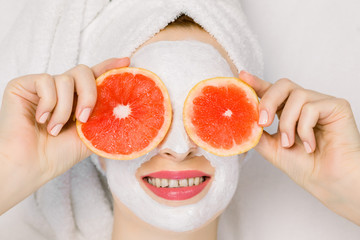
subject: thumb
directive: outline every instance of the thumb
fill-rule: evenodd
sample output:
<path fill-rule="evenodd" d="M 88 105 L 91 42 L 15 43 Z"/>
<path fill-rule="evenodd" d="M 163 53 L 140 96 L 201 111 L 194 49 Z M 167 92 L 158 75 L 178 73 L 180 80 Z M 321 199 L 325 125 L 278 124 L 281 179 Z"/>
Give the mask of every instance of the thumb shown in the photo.
<path fill-rule="evenodd" d="M 96 65 L 91 68 L 94 74 L 95 78 L 99 77 L 100 75 L 109 70 L 116 68 L 125 67 L 129 66 L 130 62 L 130 59 L 127 57 L 123 58 L 112 58 L 104 61 Z"/>

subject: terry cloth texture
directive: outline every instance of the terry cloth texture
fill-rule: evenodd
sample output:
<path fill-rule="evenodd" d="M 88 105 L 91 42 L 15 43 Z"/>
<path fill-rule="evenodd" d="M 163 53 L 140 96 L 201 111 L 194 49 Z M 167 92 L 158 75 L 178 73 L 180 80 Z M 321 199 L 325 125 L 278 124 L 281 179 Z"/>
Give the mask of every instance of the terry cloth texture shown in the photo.
<path fill-rule="evenodd" d="M 190 16 L 221 44 L 239 71 L 244 69 L 261 77 L 263 68 L 261 51 L 247 24 L 246 19 L 238 0 L 115 0 L 111 1 L 105 0 L 28 0 L 9 34 L 0 45 L 0 65 L 3 69 L 0 85 L 1 95 L 9 80 L 22 75 L 38 73 L 60 74 L 82 62 L 91 66 L 108 58 L 130 56 L 141 45 L 182 14 Z M 64 174 L 52 180 L 26 200 L 28 205 L 27 221 L 37 233 L 47 239 L 67 240 L 72 239 L 102 240 L 111 239 L 112 221 L 112 202 L 105 177 L 96 166 L 96 162 L 88 158 L 75 166 Z M 238 210 L 235 198 L 221 218 L 219 230 L 219 239 L 238 239 L 236 215 Z M 24 231 L 24 237 L 29 235 Z"/>

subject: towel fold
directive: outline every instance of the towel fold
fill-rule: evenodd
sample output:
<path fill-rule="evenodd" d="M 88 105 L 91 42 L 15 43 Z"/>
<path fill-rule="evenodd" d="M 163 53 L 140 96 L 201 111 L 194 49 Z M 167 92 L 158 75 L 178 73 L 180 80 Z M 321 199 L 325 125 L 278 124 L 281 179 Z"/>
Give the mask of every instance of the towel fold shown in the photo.
<path fill-rule="evenodd" d="M 0 84 L 1 95 L 7 82 L 15 77 L 32 73 L 43 73 L 58 74 L 66 71 L 79 63 L 83 63 L 91 66 L 108 58 L 130 56 L 141 45 L 182 14 L 190 16 L 216 39 L 223 47 L 239 71 L 243 69 L 258 75 L 262 75 L 262 58 L 260 49 L 247 24 L 245 16 L 238 0 L 111 0 L 59 0 L 55 1 L 43 0 L 28 0 L 10 33 L 0 45 L 0 65 L 4 69 Z M 48 239 L 68 240 L 87 239 L 111 239 L 112 227 L 112 201 L 105 177 L 96 166 L 96 155 L 92 155 L 65 173 L 46 184 L 26 200 L 28 205 L 27 222 L 41 235 Z M 233 212 L 226 211 L 221 219 L 218 239 L 237 239 L 236 229 L 237 224 L 235 211 L 237 211 L 236 196 L 228 208 Z"/>
<path fill-rule="evenodd" d="M 108 3 L 108 0 L 58 0 L 54 1 L 42 0 L 27 0 L 24 6 L 9 33 L 3 40 L 0 45 L 0 65 L 3 69 L 0 81 L 0 88 L 1 98 L 7 82 L 16 77 L 28 74 L 39 73 L 43 73 L 58 74 L 64 72 L 73 67 L 78 63 L 79 46 L 82 30 L 88 26 Z"/>

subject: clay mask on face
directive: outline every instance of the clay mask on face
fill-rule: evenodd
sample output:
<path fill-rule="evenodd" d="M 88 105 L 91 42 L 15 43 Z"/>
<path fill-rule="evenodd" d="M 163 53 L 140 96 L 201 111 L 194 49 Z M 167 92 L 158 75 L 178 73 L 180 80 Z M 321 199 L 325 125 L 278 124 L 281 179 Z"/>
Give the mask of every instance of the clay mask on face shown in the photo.
<path fill-rule="evenodd" d="M 182 116 L 183 103 L 190 89 L 197 83 L 202 80 L 214 77 L 232 77 L 233 75 L 226 61 L 215 48 L 207 44 L 195 41 L 163 41 L 148 45 L 139 50 L 131 59 L 131 66 L 145 68 L 157 74 L 165 84 L 169 92 L 173 109 L 173 121 L 165 142 L 156 149 L 146 155 L 136 159 L 126 161 L 106 160 L 107 169 L 106 173 L 110 189 L 118 199 L 142 220 L 158 228 L 178 232 L 189 231 L 200 227 L 216 216 L 220 211 L 224 210 L 230 201 L 237 187 L 241 161 L 244 155 L 225 157 L 216 156 L 198 148 L 197 155 L 203 155 L 215 169 L 213 181 L 207 194 L 200 200 L 193 204 L 174 207 L 161 204 L 153 199 L 143 190 L 135 176 L 137 169 L 145 162 L 158 153 L 159 149 L 167 148 L 178 153 L 184 153 L 194 146 L 184 130 Z"/>

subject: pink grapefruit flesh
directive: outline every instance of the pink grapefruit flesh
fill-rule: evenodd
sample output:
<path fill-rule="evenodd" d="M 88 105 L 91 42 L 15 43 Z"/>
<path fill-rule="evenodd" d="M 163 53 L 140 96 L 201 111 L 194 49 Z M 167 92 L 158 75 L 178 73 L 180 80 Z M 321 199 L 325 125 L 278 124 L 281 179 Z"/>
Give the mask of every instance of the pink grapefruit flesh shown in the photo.
<path fill-rule="evenodd" d="M 121 160 L 133 159 L 141 156 L 147 153 L 156 147 L 164 138 L 170 126 L 172 115 L 171 105 L 169 96 L 166 87 L 157 75 L 145 69 L 127 67 L 125 68 L 113 69 L 103 74 L 96 80 L 97 88 L 97 101 L 91 115 L 86 123 L 77 122 L 77 130 L 80 137 L 87 147 L 97 154 L 106 158 Z"/>
<path fill-rule="evenodd" d="M 230 156 L 242 153 L 247 151 L 254 147 L 258 142 L 261 136 L 263 129 L 257 124 L 259 119 L 258 106 L 258 99 L 254 90 L 244 82 L 236 78 L 229 78 L 219 77 L 202 81 L 191 89 L 185 101 L 183 113 L 184 124 L 187 132 L 191 139 L 200 147 L 216 155 L 223 156 Z"/>

